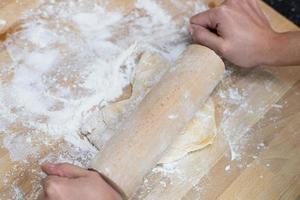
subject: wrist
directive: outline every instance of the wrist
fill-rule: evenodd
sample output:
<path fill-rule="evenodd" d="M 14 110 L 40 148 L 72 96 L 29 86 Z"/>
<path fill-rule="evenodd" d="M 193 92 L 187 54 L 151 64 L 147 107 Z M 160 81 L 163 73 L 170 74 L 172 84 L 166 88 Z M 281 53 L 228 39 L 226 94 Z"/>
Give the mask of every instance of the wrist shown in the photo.
<path fill-rule="evenodd" d="M 289 31 L 291 32 L 277 33 L 275 32 L 267 38 L 268 42 L 267 49 L 264 53 L 261 53 L 261 58 L 262 58 L 260 63 L 261 65 L 274 66 L 292 66 L 299 65 L 300 63 L 300 32 L 294 31 Z"/>
<path fill-rule="evenodd" d="M 266 38 L 265 44 L 265 48 L 263 48 L 263 52 L 260 53 L 260 65 L 266 65 L 268 66 L 277 65 L 281 62 L 280 59 L 280 53 L 283 47 L 284 41 L 284 34 L 280 33 L 272 32 Z"/>

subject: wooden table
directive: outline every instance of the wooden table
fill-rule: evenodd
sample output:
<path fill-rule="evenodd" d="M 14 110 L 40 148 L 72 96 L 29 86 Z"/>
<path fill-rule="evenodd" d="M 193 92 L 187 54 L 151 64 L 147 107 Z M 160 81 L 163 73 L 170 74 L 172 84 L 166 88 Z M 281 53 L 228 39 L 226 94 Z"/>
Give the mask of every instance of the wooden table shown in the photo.
<path fill-rule="evenodd" d="M 215 91 L 212 97 L 217 106 L 217 119 L 219 130 L 218 136 L 214 144 L 203 150 L 189 155 L 174 166 L 175 171 L 157 166 L 146 178 L 144 185 L 140 188 L 138 194 L 132 199 L 164 199 L 168 200 L 183 199 L 272 199 L 296 199 L 300 197 L 300 92 L 300 67 L 288 67 L 280 68 L 268 67 L 244 70 L 233 67 L 229 67 L 234 72 L 225 78 Z M 33 169 L 37 169 L 38 161 L 32 160 L 31 164 L 23 165 L 11 162 L 6 149 L 0 149 L 0 176 L 2 180 L 10 173 L 15 172 L 6 183 L 0 183 L 0 199 L 6 199 L 10 198 L 12 184 L 19 186 L 28 199 L 32 190 L 38 190 L 30 185 L 30 181 L 37 179 L 36 174 L 31 173 Z M 5 39 L 8 33 L 18 28 L 18 20 L 16 16 L 26 10 L 35 6 L 35 1 L 21 1 L 17 3 L 13 0 L 5 0 L 0 2 L 0 18 L 7 19 L 7 24 L 4 28 L 0 28 L 0 38 Z M 274 29 L 281 32 L 295 30 L 299 28 L 265 4 L 261 3 L 263 9 L 269 18 Z M 246 112 L 237 105 L 224 102 L 219 93 L 225 92 L 231 89 L 245 93 L 247 97 L 244 101 L 252 112 Z M 231 150 L 234 146 L 228 144 L 228 137 L 238 141 L 242 140 L 247 135 L 240 159 L 232 160 Z M 56 148 L 62 141 L 53 141 L 52 147 L 42 147 L 41 155 L 49 153 L 54 149 L 57 154 L 65 151 L 63 146 Z M 131 1 L 120 1 L 114 1 L 118 6 L 123 5 L 127 10 L 131 9 Z M 4 47 L 0 47 L 0 61 L 8 59 Z M 227 116 L 223 115 L 226 108 L 231 114 Z M 18 126 L 11 129 L 18 133 Z"/>
<path fill-rule="evenodd" d="M 300 194 L 299 176 L 300 168 L 300 160 L 298 155 L 300 151 L 299 110 L 299 91 L 300 87 L 299 76 L 299 69 L 294 67 L 282 68 L 272 68 L 256 69 L 245 72 L 238 72 L 220 85 L 212 96 L 215 98 L 215 102 L 219 102 L 219 107 L 222 107 L 222 100 L 218 100 L 217 93 L 227 87 L 233 87 L 248 93 L 246 102 L 254 107 L 255 113 L 245 113 L 238 107 L 233 107 L 231 111 L 233 114 L 222 122 L 227 124 L 228 130 L 221 129 L 220 132 L 231 131 L 232 138 L 243 137 L 241 132 L 249 132 L 249 137 L 244 145 L 244 154 L 239 161 L 231 161 L 232 156 L 227 141 L 220 134 L 214 144 L 202 151 L 197 152 L 182 160 L 169 172 L 158 168 L 149 174 L 147 182 L 140 190 L 138 199 L 237 199 L 298 199 Z M 297 27 L 262 2 L 262 8 L 269 18 L 274 29 L 280 31 L 298 30 Z M 274 86 L 269 93 L 263 85 L 265 80 L 270 80 Z M 181 169 L 189 178 L 182 179 Z M 259 111 L 260 106 L 265 106 L 265 111 Z M 259 143 L 265 144 L 264 148 L 259 148 Z"/>

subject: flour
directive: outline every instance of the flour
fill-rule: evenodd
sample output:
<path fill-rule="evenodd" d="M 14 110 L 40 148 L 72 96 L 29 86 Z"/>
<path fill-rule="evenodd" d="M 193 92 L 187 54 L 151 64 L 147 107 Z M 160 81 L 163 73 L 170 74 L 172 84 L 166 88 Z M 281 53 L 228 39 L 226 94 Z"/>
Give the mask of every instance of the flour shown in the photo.
<path fill-rule="evenodd" d="M 4 27 L 7 23 L 5 20 L 1 19 L 0 20 L 0 28 Z"/>
<path fill-rule="evenodd" d="M 223 121 L 221 123 L 220 128 L 225 136 L 226 139 L 229 145 L 231 152 L 231 160 L 237 160 L 241 159 L 241 155 L 245 144 L 246 144 L 247 140 L 247 134 L 250 130 L 246 128 L 245 128 L 243 124 L 241 124 L 237 127 L 232 127 L 231 124 L 232 124 L 231 120 L 226 121 L 236 115 L 230 109 L 231 106 L 238 106 L 240 110 L 243 110 L 243 112 L 251 111 L 245 99 L 247 95 L 242 92 L 237 88 L 230 87 L 228 89 L 220 91 L 219 96 L 221 97 L 223 105 L 224 105 L 223 117 Z"/>
<path fill-rule="evenodd" d="M 176 175 L 182 174 L 182 170 L 181 172 L 176 165 L 177 164 L 171 163 L 166 164 L 157 166 L 151 170 L 153 171 L 151 172 L 158 174 L 156 173 L 161 173 L 163 177 L 164 176 L 167 176 L 171 174 L 178 174 Z"/>
<path fill-rule="evenodd" d="M 8 82 L 0 85 L 0 131 L 4 138 L 2 146 L 9 151 L 11 160 L 27 163 L 29 157 L 39 159 L 39 163 L 48 162 L 70 162 L 78 165 L 85 166 L 97 151 L 81 132 L 88 118 L 95 112 L 99 112 L 106 106 L 121 96 L 125 87 L 132 83 L 135 73 L 135 68 L 140 54 L 146 50 L 156 52 L 173 63 L 189 43 L 190 38 L 187 29 L 189 21 L 189 16 L 183 16 L 179 24 L 174 22 L 176 20 L 172 13 L 157 1 L 153 0 L 137 0 L 135 4 L 136 9 L 125 16 L 121 11 L 108 11 L 105 7 L 98 4 L 96 0 L 86 1 L 79 0 L 59 1 L 54 0 L 48 1 L 41 1 L 39 8 L 26 14 L 23 18 L 21 25 L 21 30 L 11 35 L 4 44 L 12 60 L 11 64 L 7 62 L 6 68 L 11 70 L 13 76 Z M 49 154 L 42 158 L 38 157 L 39 147 L 31 138 L 42 137 L 58 140 L 62 139 L 72 146 L 66 150 L 66 155 Z M 252 111 L 244 101 L 247 95 L 240 89 L 231 87 L 217 94 L 226 105 L 238 106 L 245 111 L 250 112 Z M 239 137 L 231 137 L 232 128 L 222 121 L 221 128 L 231 149 L 232 160 L 240 159 L 242 146 L 246 142 Z M 189 10 L 190 16 L 207 9 L 203 2 L 195 2 L 172 0 L 173 4 L 180 14 Z M 190 180 L 186 180 L 186 174 L 175 164 L 159 166 L 153 169 L 153 174 L 161 174 L 165 177 L 175 174 L 183 183 Z M 15 134 L 8 129 L 16 123 L 28 128 L 23 133 Z M 224 109 L 223 120 L 233 115 L 230 109 Z M 236 127 L 236 131 L 244 136 L 249 130 Z M 42 145 L 51 146 L 51 140 L 42 139 Z M 110 132 L 104 132 L 102 138 L 111 138 Z M 177 119 L 177 114 L 168 116 L 169 120 Z M 225 167 L 226 172 L 231 169 L 231 164 Z M 189 94 L 184 94 L 184 98 L 188 99 Z M 166 186 L 165 182 L 161 182 L 161 186 Z M 229 77 L 231 71 L 227 72 Z M 265 85 L 271 88 L 270 84 Z M 105 126 L 105 121 L 101 125 Z"/>
<path fill-rule="evenodd" d="M 54 43 L 57 37 L 56 33 L 47 28 L 47 26 L 42 24 L 37 24 L 33 23 L 35 24 L 27 24 L 27 26 L 23 33 L 23 36 L 22 36 L 25 40 L 25 38 L 33 44 L 41 48 L 44 48 Z"/>
<path fill-rule="evenodd" d="M 224 136 L 230 148 L 230 156 L 232 161 L 242 161 L 246 159 L 244 158 L 254 156 L 251 158 L 256 159 L 257 155 L 248 155 L 250 146 L 257 150 L 261 150 L 265 148 L 265 145 L 259 135 L 252 135 L 260 128 L 259 120 L 263 118 L 266 113 L 271 109 L 275 109 L 279 112 L 284 107 L 278 104 L 272 104 L 267 98 L 263 98 L 255 95 L 267 94 L 273 97 L 275 102 L 278 94 L 273 91 L 277 83 L 273 80 L 266 77 L 266 78 L 260 80 L 256 79 L 264 72 L 259 70 L 254 70 L 250 72 L 248 76 L 244 77 L 244 76 L 237 75 L 232 71 L 236 68 L 228 65 L 227 73 L 221 84 L 224 88 L 217 91 L 217 95 L 220 103 L 222 119 L 220 121 L 220 131 Z M 231 82 L 237 78 L 240 79 L 236 85 L 246 83 L 245 78 L 250 84 L 241 86 L 238 88 Z M 268 117 L 269 120 L 275 121 L 276 117 Z M 254 90 L 256 90 L 254 94 L 251 94 Z"/>
<path fill-rule="evenodd" d="M 227 165 L 224 170 L 227 171 L 229 171 L 231 169 L 231 165 Z"/>
<path fill-rule="evenodd" d="M 272 106 L 273 108 L 282 109 L 284 107 L 282 105 L 274 104 Z"/>
<path fill-rule="evenodd" d="M 39 160 L 39 164 L 45 162 L 68 162 L 82 166 L 87 166 L 89 161 L 97 151 L 81 131 L 92 112 L 98 112 L 121 96 L 125 87 L 132 83 L 135 73 L 135 69 L 140 55 L 145 51 L 156 52 L 173 63 L 189 43 L 190 38 L 187 29 L 189 21 L 189 16 L 183 16 L 180 26 L 174 22 L 174 13 L 169 11 L 156 0 L 137 0 L 134 5 L 136 9 L 125 15 L 120 10 L 108 11 L 104 4 L 99 5 L 97 0 L 86 1 L 80 0 L 61 1 L 55 0 L 41 0 L 38 8 L 27 13 L 22 18 L 19 31 L 12 34 L 3 43 L 12 61 L 7 62 L 0 73 L 1 78 L 8 74 L 13 74 L 4 82 L 0 82 L 0 132 L 3 139 L 2 147 L 8 150 L 11 161 L 28 164 L 30 159 Z M 192 3 L 188 2 L 183 6 L 178 0 L 172 0 L 179 13 L 187 12 L 191 15 L 208 9 L 202 2 Z M 62 150 L 53 149 L 53 153 L 41 156 L 40 152 L 41 146 L 50 147 L 62 138 L 68 145 Z M 11 127 L 23 128 L 21 132 L 15 133 Z M 100 133 L 105 138 L 110 138 L 110 132 Z M 37 180 L 32 184 L 36 192 L 39 185 Z M 14 194 L 21 195 L 17 187 Z M 0 21 L 0 28 L 7 23 Z M 171 115 L 170 120 L 175 119 L 177 115 Z M 172 166 L 171 168 L 161 170 L 172 171 Z M 35 175 L 42 178 L 40 174 Z M 38 141 L 33 140 L 38 137 Z"/>
<path fill-rule="evenodd" d="M 226 121 L 221 124 L 221 129 L 222 129 L 224 133 L 231 150 L 231 160 L 237 160 L 241 158 L 241 150 L 246 142 L 244 143 L 242 139 L 245 135 L 245 133 L 250 130 L 243 129 L 239 134 L 241 135 L 237 136 L 231 132 L 235 133 L 231 126 L 227 127 Z M 241 109 L 246 107 L 247 106 L 244 101 L 245 100 L 245 96 L 243 96 L 241 92 L 236 88 L 228 88 L 230 89 L 223 91 L 227 94 L 225 96 L 226 100 L 223 98 L 227 104 L 227 106 L 230 105 L 238 105 Z M 224 117 L 225 121 L 228 117 L 230 117 L 234 114 L 230 111 L 225 109 L 224 113 Z"/>
<path fill-rule="evenodd" d="M 28 155 L 37 153 L 33 145 L 28 142 L 28 150 L 22 155 L 12 150 L 14 142 L 26 141 L 27 136 L 18 135 L 10 136 L 8 129 L 10 125 L 17 123 L 56 139 L 62 138 L 69 143 L 86 151 L 95 151 L 92 145 L 81 135 L 80 131 L 90 114 L 100 110 L 106 105 L 118 98 L 123 92 L 123 88 L 130 84 L 133 78 L 138 56 L 145 50 L 157 52 L 171 61 L 175 61 L 187 45 L 189 40 L 187 28 L 188 18 L 183 26 L 177 26 L 172 19 L 172 14 L 155 0 L 136 1 L 135 5 L 136 9 L 126 16 L 120 11 L 108 11 L 96 1 L 78 1 L 74 0 L 66 1 L 40 1 L 39 8 L 27 13 L 23 16 L 21 25 L 22 29 L 9 37 L 4 44 L 12 60 L 7 66 L 12 66 L 11 71 L 13 75 L 8 84 L 1 85 L 0 89 L 1 97 L 6 97 L 0 100 L 0 106 L 6 109 L 0 109 L 1 119 L 0 130 L 6 134 L 5 147 L 10 151 L 12 160 L 24 160 Z M 208 8 L 202 3 L 197 4 L 191 11 L 191 15 Z M 186 11 L 189 7 L 183 6 L 179 12 Z"/>
<path fill-rule="evenodd" d="M 55 7 L 51 5 L 45 4 L 40 9 L 44 15 L 48 12 L 47 16 L 55 18 L 63 17 L 69 22 L 74 24 L 79 30 L 78 36 L 65 30 L 63 34 L 59 28 L 62 22 L 57 21 L 53 24 L 44 20 L 34 13 L 30 16 L 28 21 L 23 25 L 25 29 L 17 33 L 5 42 L 7 48 L 15 65 L 14 77 L 11 83 L 8 87 L 3 89 L 4 96 L 8 97 L 11 100 L 7 106 L 12 108 L 16 106 L 22 107 L 22 113 L 26 114 L 26 119 L 20 119 L 31 126 L 54 136 L 62 136 L 77 147 L 79 144 L 82 148 L 86 148 L 87 142 L 80 145 L 81 141 L 76 133 L 80 127 L 85 115 L 94 106 L 100 104 L 102 107 L 105 103 L 113 100 L 122 94 L 122 88 L 129 84 L 132 71 L 132 66 L 121 72 L 120 67 L 126 60 L 129 55 L 125 55 L 119 54 L 125 49 L 116 49 L 119 51 L 114 54 L 114 49 L 103 51 L 94 48 L 94 43 L 100 42 L 105 40 L 112 35 L 108 30 L 108 26 L 115 23 L 121 16 L 119 13 L 105 14 L 105 10 L 96 6 L 93 12 L 89 13 L 84 13 L 79 10 L 73 10 L 75 5 L 70 4 L 65 8 L 66 12 L 61 13 L 61 8 L 59 4 Z M 38 123 L 33 115 L 41 116 L 46 122 Z M 99 52 L 107 52 L 100 58 L 96 58 Z M 27 118 L 29 113 L 34 119 Z M 28 45 L 32 48 L 21 48 Z M 72 85 L 67 85 L 67 82 L 72 82 Z M 56 46 L 61 44 L 62 48 Z M 115 59 L 119 63 L 114 63 Z M 58 13 L 54 12 L 57 8 Z M 31 17 L 35 19 L 30 21 Z M 106 44 L 103 48 L 107 48 Z"/>
<path fill-rule="evenodd" d="M 13 194 L 12 199 L 15 200 L 22 200 L 26 198 L 24 198 L 25 196 L 23 192 L 22 192 L 18 186 L 13 185 L 12 190 L 13 190 Z"/>
<path fill-rule="evenodd" d="M 28 155 L 31 155 L 37 152 L 38 150 L 37 146 L 34 146 L 32 145 L 30 136 L 28 137 L 17 136 L 17 137 L 13 135 L 9 135 L 3 139 L 3 146 L 8 149 L 10 150 L 10 157 L 12 161 L 27 160 L 25 160 Z"/>
<path fill-rule="evenodd" d="M 171 23 L 171 17 L 168 15 L 167 14 L 165 10 L 159 6 L 157 2 L 150 0 L 137 0 L 136 5 L 137 9 L 138 8 L 144 9 L 149 16 L 153 16 L 152 17 L 151 19 L 153 23 L 161 23 L 166 24 Z"/>
<path fill-rule="evenodd" d="M 168 119 L 173 120 L 178 118 L 178 115 L 170 115 L 169 114 Z"/>

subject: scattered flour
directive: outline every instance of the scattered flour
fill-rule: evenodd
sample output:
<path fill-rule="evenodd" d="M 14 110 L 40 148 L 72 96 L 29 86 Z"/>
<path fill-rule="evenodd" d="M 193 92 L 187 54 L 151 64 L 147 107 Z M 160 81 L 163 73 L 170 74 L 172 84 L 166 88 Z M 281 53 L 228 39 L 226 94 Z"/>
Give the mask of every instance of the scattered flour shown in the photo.
<path fill-rule="evenodd" d="M 169 114 L 168 119 L 173 120 L 178 118 L 178 115 L 170 115 Z"/>
<path fill-rule="evenodd" d="M 273 108 L 282 109 L 284 107 L 281 105 L 277 104 L 273 104 L 272 106 Z"/>
<path fill-rule="evenodd" d="M 3 146 L 9 150 L 11 160 L 27 162 L 26 157 L 37 154 L 40 148 L 31 141 L 32 137 L 43 132 L 50 137 L 65 140 L 75 147 L 74 152 L 67 155 L 49 155 L 40 161 L 68 161 L 78 165 L 85 165 L 95 152 L 94 147 L 81 135 L 80 130 L 91 112 L 100 110 L 106 105 L 115 100 L 123 93 L 123 89 L 131 83 L 134 76 L 137 59 L 145 49 L 156 52 L 173 62 L 185 48 L 189 41 L 187 29 L 188 18 L 184 18 L 185 24 L 179 26 L 174 23 L 173 17 L 164 7 L 154 0 L 137 0 L 135 5 L 137 9 L 125 16 L 121 11 L 107 11 L 105 7 L 99 5 L 96 0 L 87 1 L 77 0 L 61 1 L 53 0 L 49 1 L 43 0 L 37 10 L 27 13 L 24 17 L 22 24 L 22 30 L 13 34 L 4 43 L 4 44 L 13 62 L 7 64 L 11 69 L 13 76 L 9 83 L 0 83 L 0 133 L 4 135 Z M 243 129 L 243 124 L 234 131 L 240 133 L 244 137 L 232 137 L 232 128 L 225 123 L 221 123 L 221 127 L 230 146 L 232 160 L 240 160 L 242 149 L 247 140 L 246 135 L 249 129 Z M 223 100 L 225 107 L 236 106 L 248 113 L 254 112 L 245 101 L 247 94 L 238 88 L 231 87 L 219 92 L 218 96 Z M 186 182 L 185 175 L 176 166 L 176 164 L 157 166 L 152 172 L 164 175 L 175 174 Z M 30 129 L 38 130 L 37 132 L 20 134 L 12 134 L 8 127 L 17 122 Z M 190 2 L 183 3 L 177 0 L 171 0 L 177 9 L 187 10 Z M 204 11 L 208 8 L 202 2 L 193 4 L 193 13 Z M 233 114 L 230 109 L 224 109 L 223 119 L 229 118 Z M 273 83 L 265 82 L 267 91 L 271 91 Z M 225 171 L 231 170 L 231 165 L 225 166 Z M 175 119 L 177 115 L 170 115 L 169 120 Z M 0 28 L 7 23 L 0 20 Z M 281 105 L 274 104 L 273 107 L 280 109 Z M 16 189 L 16 194 L 21 196 L 20 192 Z M 261 143 L 257 148 L 264 148 Z M 166 182 L 160 182 L 164 186 Z M 229 77 L 231 72 L 227 71 Z"/>
<path fill-rule="evenodd" d="M 13 194 L 12 199 L 15 200 L 22 200 L 26 198 L 24 198 L 25 196 L 24 194 L 19 187 L 15 185 L 12 186 Z"/>
<path fill-rule="evenodd" d="M 3 139 L 3 145 L 5 148 L 10 150 L 10 156 L 12 161 L 18 161 L 22 160 L 26 161 L 26 157 L 35 153 L 39 150 L 37 146 L 33 146 L 31 142 L 31 136 L 27 137 L 11 135 L 9 135 Z"/>
<path fill-rule="evenodd" d="M 22 161 L 27 163 L 26 157 L 38 154 L 39 148 L 31 139 L 38 134 L 44 134 L 55 139 L 63 139 L 73 145 L 72 152 L 68 152 L 64 155 L 48 155 L 40 160 L 40 163 L 47 161 L 54 162 L 69 162 L 84 166 L 96 151 L 89 141 L 81 135 L 80 130 L 92 112 L 101 110 L 104 106 L 115 100 L 123 93 L 123 89 L 131 83 L 134 76 L 137 59 L 142 51 L 148 50 L 156 52 L 171 61 L 175 60 L 185 48 L 189 41 L 187 29 L 188 17 L 184 17 L 184 24 L 180 26 L 174 23 L 173 16 L 155 0 L 137 0 L 135 5 L 137 9 L 125 16 L 119 11 L 107 11 L 105 7 L 98 5 L 96 0 L 87 1 L 77 0 L 62 1 L 52 0 L 41 0 L 41 4 L 38 9 L 28 13 L 23 17 L 22 29 L 9 37 L 4 43 L 12 61 L 6 65 L 13 75 L 11 80 L 7 83 L 0 83 L 0 132 L 4 137 L 2 146 L 8 150 L 12 161 Z M 223 120 L 231 117 L 233 113 L 226 107 L 235 106 L 250 114 L 254 112 L 245 101 L 247 94 L 243 91 L 237 88 L 230 87 L 217 93 L 225 105 Z M 233 128 L 222 122 L 221 127 L 230 146 L 232 160 L 240 159 L 243 146 L 247 140 L 246 134 L 251 130 L 236 126 L 234 132 L 238 133 L 244 137 L 232 137 Z M 185 174 L 174 164 L 155 167 L 152 172 L 167 176 L 174 173 L 186 183 Z M 170 0 L 178 10 L 185 11 L 192 4 L 193 10 L 191 14 L 206 10 L 207 8 L 202 2 L 192 3 L 188 1 L 184 4 L 177 0 Z M 15 124 L 21 124 L 31 131 L 15 134 L 8 129 Z M 272 82 L 265 82 L 266 90 L 272 92 Z M 22 197 L 22 192 L 15 188 L 15 195 Z M 0 28 L 5 25 L 6 21 L 0 20 Z M 169 120 L 175 119 L 178 115 L 170 115 Z M 273 107 L 279 109 L 283 107 L 274 103 Z M 231 169 L 231 164 L 225 167 L 226 172 Z M 231 71 L 227 70 L 227 76 L 231 76 Z M 256 148 L 264 148 L 264 145 L 260 144 Z M 49 145 L 46 139 L 42 145 Z M 183 95 L 186 99 L 189 94 Z M 160 182 L 164 186 L 166 182 Z"/>
<path fill-rule="evenodd" d="M 7 23 L 5 20 L 1 19 L 0 20 L 0 28 L 4 27 Z"/>
<path fill-rule="evenodd" d="M 171 24 L 171 17 L 167 14 L 165 10 L 158 5 L 155 1 L 151 0 L 137 0 L 136 7 L 145 10 L 149 16 L 153 16 L 152 18 L 152 22 L 155 23 Z"/>
<path fill-rule="evenodd" d="M 225 171 L 229 171 L 231 169 L 231 165 L 227 165 L 225 168 Z"/>
<path fill-rule="evenodd" d="M 146 50 L 157 52 L 173 62 L 181 53 L 188 43 L 189 38 L 187 28 L 188 18 L 184 19 L 185 23 L 180 26 L 176 25 L 171 14 L 159 2 L 152 0 L 138 0 L 135 4 L 136 9 L 125 16 L 121 11 L 109 11 L 94 0 L 89 1 L 75 0 L 65 1 L 49 0 L 40 0 L 40 6 L 36 9 L 25 14 L 22 19 L 21 30 L 11 35 L 4 43 L 12 61 L 7 63 L 6 67 L 12 75 L 9 81 L 0 85 L 0 132 L 4 134 L 3 146 L 9 150 L 13 161 L 25 161 L 27 156 L 38 153 L 38 148 L 26 139 L 35 135 L 44 133 L 50 137 L 59 139 L 61 138 L 84 151 L 95 151 L 94 147 L 81 135 L 80 131 L 88 116 L 93 112 L 101 110 L 104 106 L 115 100 L 123 93 L 123 89 L 131 83 L 139 55 Z M 30 130 L 31 134 L 11 134 L 10 127 L 16 123 Z M 193 3 L 191 15 L 208 9 L 201 1 L 200 3 Z M 190 9 L 192 4 L 187 2 L 187 6 L 182 6 L 180 12 Z M 173 0 L 173 3 L 178 5 L 179 1 Z M 25 145 L 16 145 L 24 142 Z"/>
<path fill-rule="evenodd" d="M 68 150 L 60 155 L 52 154 L 40 159 L 40 164 L 46 161 L 53 162 L 70 162 L 78 165 L 85 166 L 96 151 L 91 143 L 81 135 L 80 130 L 92 112 L 101 110 L 104 106 L 115 100 L 123 93 L 123 89 L 131 83 L 134 76 L 137 59 L 142 51 L 148 50 L 157 52 L 169 60 L 174 61 L 187 45 L 189 40 L 187 29 L 188 17 L 184 18 L 184 24 L 180 26 L 174 23 L 173 16 L 155 0 L 137 0 L 135 5 L 137 9 L 125 16 L 121 11 L 107 11 L 105 7 L 99 5 L 96 0 L 87 1 L 79 0 L 60 1 L 56 0 L 40 0 L 41 4 L 38 9 L 28 13 L 24 17 L 22 23 L 22 29 L 9 37 L 4 44 L 12 60 L 6 67 L 13 75 L 10 81 L 0 84 L 0 132 L 3 137 L 3 147 L 9 151 L 11 160 L 27 163 L 27 156 L 37 156 L 39 152 L 39 146 L 32 141 L 40 133 L 55 139 L 63 139 L 70 143 L 72 152 Z M 247 141 L 247 133 L 251 130 L 244 128 L 243 124 L 239 127 L 229 127 L 225 120 L 234 115 L 229 107 L 234 106 L 246 113 L 251 114 L 256 113 L 245 101 L 247 94 L 238 88 L 230 87 L 217 93 L 224 103 L 223 121 L 221 123 L 221 128 L 231 149 L 231 160 L 240 160 L 243 146 Z M 185 174 L 174 164 L 158 166 L 152 170 L 154 174 L 160 174 L 164 177 L 174 173 L 183 182 L 187 182 Z M 186 10 L 192 4 L 193 10 L 191 14 L 206 10 L 206 6 L 202 2 L 194 3 L 171 0 L 177 9 Z M 20 124 L 27 128 L 21 133 L 16 134 L 9 129 L 16 124 Z M 22 191 L 13 185 L 14 199 L 23 199 Z M 266 91 L 272 92 L 272 82 L 265 82 Z M 0 19 L 0 28 L 6 25 L 6 21 Z M 257 144 L 257 149 L 265 148 L 264 143 Z M 273 104 L 273 108 L 282 109 L 281 105 Z M 169 120 L 175 119 L 178 115 L 170 115 Z M 231 170 L 231 165 L 226 165 L 225 171 Z M 227 70 L 227 76 L 231 76 L 231 71 Z M 166 182 L 162 181 L 161 185 L 166 187 Z M 48 141 L 44 140 L 43 145 L 48 145 Z M 261 113 L 267 108 L 261 107 Z M 0 71 L 0 78 L 5 71 Z M 185 94 L 186 99 L 190 94 Z M 252 157 L 257 160 L 257 155 Z"/>
<path fill-rule="evenodd" d="M 238 106 L 246 111 L 248 109 L 243 109 L 247 107 L 247 106 L 244 100 L 245 100 L 245 96 L 237 89 L 239 88 L 233 88 L 229 88 L 224 90 L 219 91 L 218 95 L 221 99 L 223 104 L 224 109 L 223 114 L 223 120 L 220 128 L 224 134 L 225 137 L 229 145 L 231 152 L 231 160 L 239 160 L 241 157 L 241 150 L 243 147 L 245 141 L 243 141 L 244 137 L 243 137 L 247 131 L 246 129 L 238 129 L 238 127 L 232 127 L 231 125 L 232 121 L 226 121 L 231 118 L 234 114 L 231 109 L 228 109 L 232 106 Z M 238 135 L 236 135 L 236 134 L 239 130 L 240 131 Z"/>

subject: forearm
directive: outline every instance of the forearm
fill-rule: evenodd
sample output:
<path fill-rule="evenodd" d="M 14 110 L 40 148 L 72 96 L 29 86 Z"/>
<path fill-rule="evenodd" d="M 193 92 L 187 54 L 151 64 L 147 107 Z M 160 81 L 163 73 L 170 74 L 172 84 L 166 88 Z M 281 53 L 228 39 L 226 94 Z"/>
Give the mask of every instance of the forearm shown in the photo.
<path fill-rule="evenodd" d="M 270 39 L 270 48 L 268 52 L 266 52 L 265 58 L 262 60 L 264 60 L 262 64 L 264 65 L 277 66 L 291 66 L 300 65 L 300 31 L 295 32 L 277 33 L 275 34 L 273 38 Z"/>

